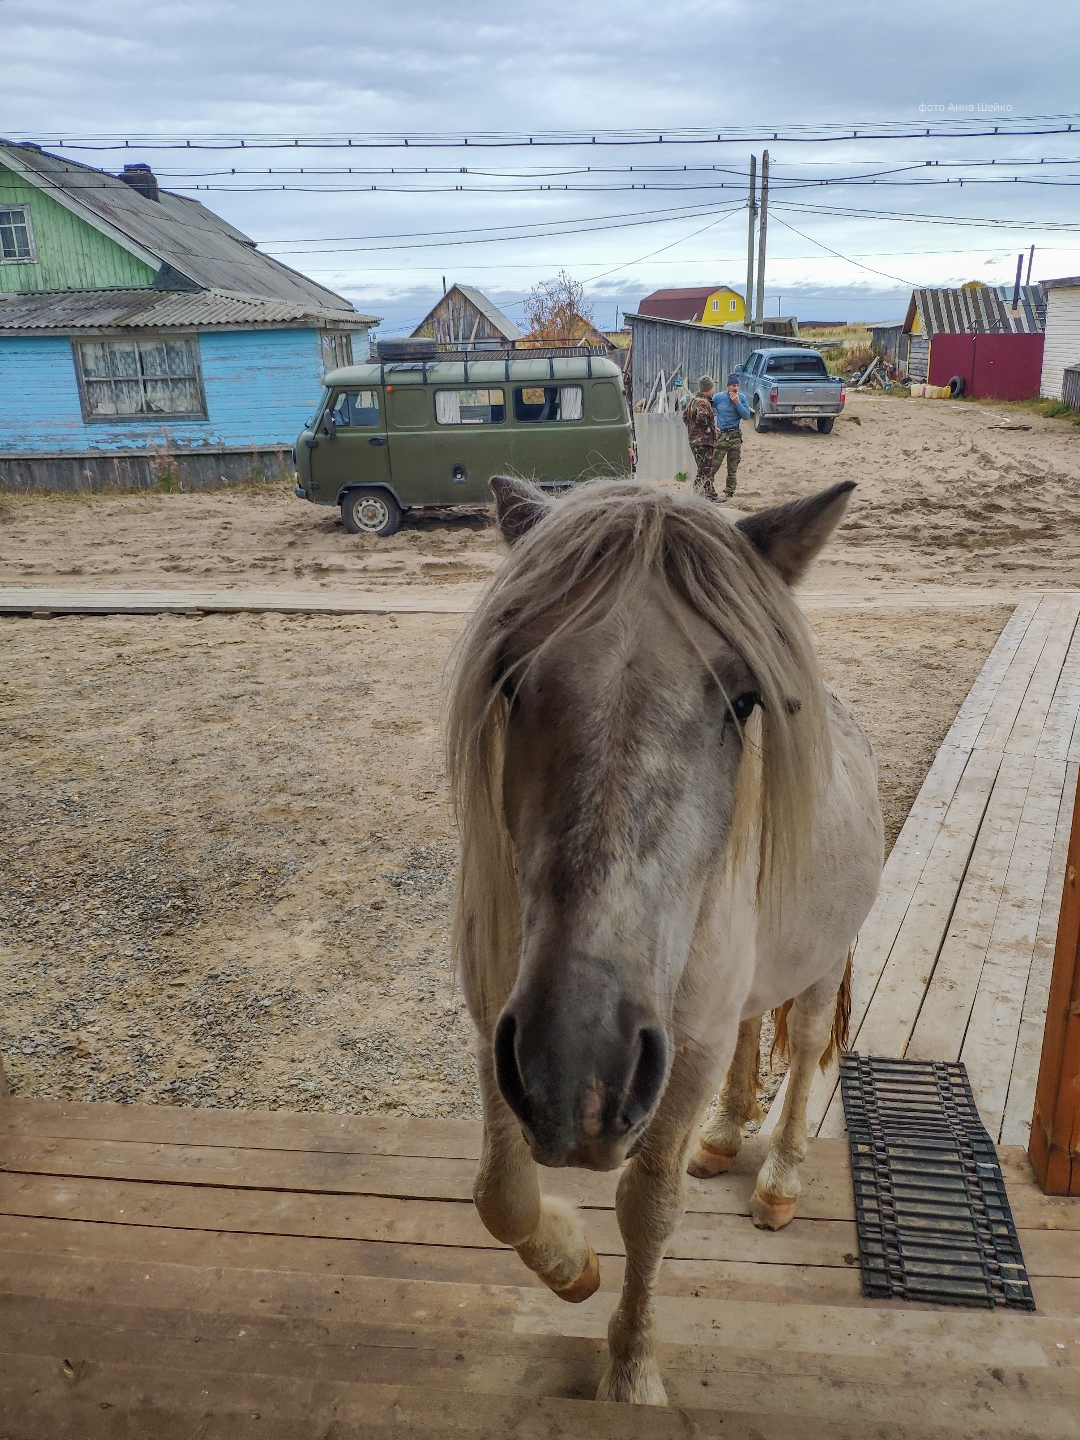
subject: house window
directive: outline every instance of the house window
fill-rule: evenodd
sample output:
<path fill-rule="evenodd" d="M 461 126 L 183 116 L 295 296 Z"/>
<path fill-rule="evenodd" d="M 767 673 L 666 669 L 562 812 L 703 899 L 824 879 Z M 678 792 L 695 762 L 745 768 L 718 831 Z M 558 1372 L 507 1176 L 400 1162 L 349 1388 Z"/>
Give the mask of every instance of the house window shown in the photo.
<path fill-rule="evenodd" d="M 734 298 L 732 298 L 729 303 L 729 308 L 731 312 L 736 312 L 737 308 L 737 300 Z"/>
<path fill-rule="evenodd" d="M 719 311 L 719 299 L 715 297 L 712 301 L 712 310 L 715 312 Z"/>
<path fill-rule="evenodd" d="M 351 334 L 336 332 L 322 332 L 322 352 L 324 373 L 354 364 L 352 340 Z"/>
<path fill-rule="evenodd" d="M 34 263 L 36 258 L 31 221 L 28 206 L 0 209 L 0 263 Z"/>
<path fill-rule="evenodd" d="M 514 392 L 514 407 L 515 419 L 519 422 L 574 421 L 583 418 L 583 391 L 580 385 L 564 386 L 542 386 L 517 388 Z"/>
<path fill-rule="evenodd" d="M 501 424 L 505 418 L 505 397 L 502 389 L 473 389 L 437 390 L 435 394 L 436 421 L 441 425 L 476 424 Z"/>
<path fill-rule="evenodd" d="M 148 417 L 205 418 L 206 411 L 198 360 L 198 343 L 195 337 L 140 337 L 136 339 L 101 339 L 76 342 L 75 346 L 85 418 L 90 421 Z"/>

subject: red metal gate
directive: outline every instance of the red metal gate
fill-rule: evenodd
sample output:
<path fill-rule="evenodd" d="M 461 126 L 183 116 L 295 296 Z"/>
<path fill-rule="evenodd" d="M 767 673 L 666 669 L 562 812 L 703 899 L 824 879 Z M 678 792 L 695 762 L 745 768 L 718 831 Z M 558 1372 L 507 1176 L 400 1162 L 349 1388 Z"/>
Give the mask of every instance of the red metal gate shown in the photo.
<path fill-rule="evenodd" d="M 954 375 L 964 377 L 966 392 L 973 397 L 1015 401 L 1037 398 L 1040 387 L 1044 339 L 1043 334 L 962 334 L 940 333 L 933 337 L 930 347 L 928 383 L 945 386 Z"/>

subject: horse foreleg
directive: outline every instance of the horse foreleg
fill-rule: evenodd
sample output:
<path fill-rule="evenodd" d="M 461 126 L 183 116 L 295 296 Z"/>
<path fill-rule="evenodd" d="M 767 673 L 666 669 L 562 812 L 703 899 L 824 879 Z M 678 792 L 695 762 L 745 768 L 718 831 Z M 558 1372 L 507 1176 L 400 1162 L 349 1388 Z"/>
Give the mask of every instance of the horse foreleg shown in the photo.
<path fill-rule="evenodd" d="M 797 1198 L 801 1190 L 797 1167 L 805 1157 L 807 1146 L 806 1110 L 814 1071 L 828 1048 L 832 1035 L 839 987 L 843 982 L 846 959 L 838 968 L 796 997 L 787 1016 L 790 1062 L 788 1085 L 780 1120 L 773 1134 L 766 1159 L 759 1172 L 750 1205 L 753 1222 L 759 1228 L 780 1229 L 794 1217 Z"/>
<path fill-rule="evenodd" d="M 701 1129 L 687 1172 L 698 1178 L 709 1178 L 728 1170 L 734 1161 L 742 1142 L 743 1127 L 750 1119 L 760 1119 L 762 1113 L 756 1097 L 760 1058 L 759 1052 L 761 1017 L 740 1022 L 735 1052 L 720 1092 L 716 1111 Z"/>
<path fill-rule="evenodd" d="M 483 1224 L 496 1239 L 514 1248 L 525 1265 L 561 1298 L 574 1303 L 586 1299 L 599 1287 L 598 1258 L 588 1243 L 573 1207 L 560 1199 L 540 1196 L 536 1168 L 518 1123 L 499 1092 L 489 1051 L 479 1064 L 483 1114 L 483 1137 L 481 1157 L 473 1189 L 474 1201 Z"/>
<path fill-rule="evenodd" d="M 617 1190 L 616 1211 L 627 1257 L 622 1295 L 608 1326 L 609 1362 L 598 1391 L 598 1400 L 664 1405 L 668 1402 L 655 1356 L 653 1336 L 654 1292 L 666 1244 L 682 1218 L 686 1161 L 695 1123 L 705 1099 L 705 1081 L 696 1084 L 698 1076 L 672 1077 L 641 1149 L 623 1171 Z"/>

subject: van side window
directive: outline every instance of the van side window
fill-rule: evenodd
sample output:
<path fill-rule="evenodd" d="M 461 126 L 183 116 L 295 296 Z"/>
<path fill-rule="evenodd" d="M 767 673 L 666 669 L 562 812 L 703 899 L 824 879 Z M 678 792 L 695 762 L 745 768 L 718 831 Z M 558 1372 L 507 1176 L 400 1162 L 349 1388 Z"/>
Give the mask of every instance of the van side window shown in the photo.
<path fill-rule="evenodd" d="M 481 389 L 472 388 L 456 390 L 435 390 L 435 413 L 437 423 L 441 425 L 478 424 L 500 424 L 505 420 L 505 397 L 502 389 Z"/>
<path fill-rule="evenodd" d="M 372 390 L 356 391 L 337 395 L 333 411 L 333 417 L 338 427 L 377 428 L 380 424 L 380 412 L 377 392 Z"/>
<path fill-rule="evenodd" d="M 583 418 L 583 388 L 579 385 L 563 386 L 544 386 L 516 388 L 514 392 L 514 409 L 515 419 L 520 422 L 577 421 Z"/>

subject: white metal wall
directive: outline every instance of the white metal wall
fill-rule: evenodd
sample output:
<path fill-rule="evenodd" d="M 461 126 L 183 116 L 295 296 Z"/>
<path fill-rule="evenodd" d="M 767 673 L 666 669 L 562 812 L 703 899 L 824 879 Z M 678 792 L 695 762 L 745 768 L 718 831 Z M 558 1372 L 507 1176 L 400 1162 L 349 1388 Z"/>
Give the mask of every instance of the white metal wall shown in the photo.
<path fill-rule="evenodd" d="M 643 480 L 669 480 L 682 471 L 692 479 L 697 470 L 687 439 L 687 431 L 681 415 L 666 415 L 640 413 L 633 416 L 638 445 L 638 462 L 636 477 Z"/>
<path fill-rule="evenodd" d="M 1058 400 L 1062 398 L 1063 369 L 1080 364 L 1080 285 L 1049 289 L 1048 294 L 1043 364 L 1040 391 L 1042 397 Z"/>

